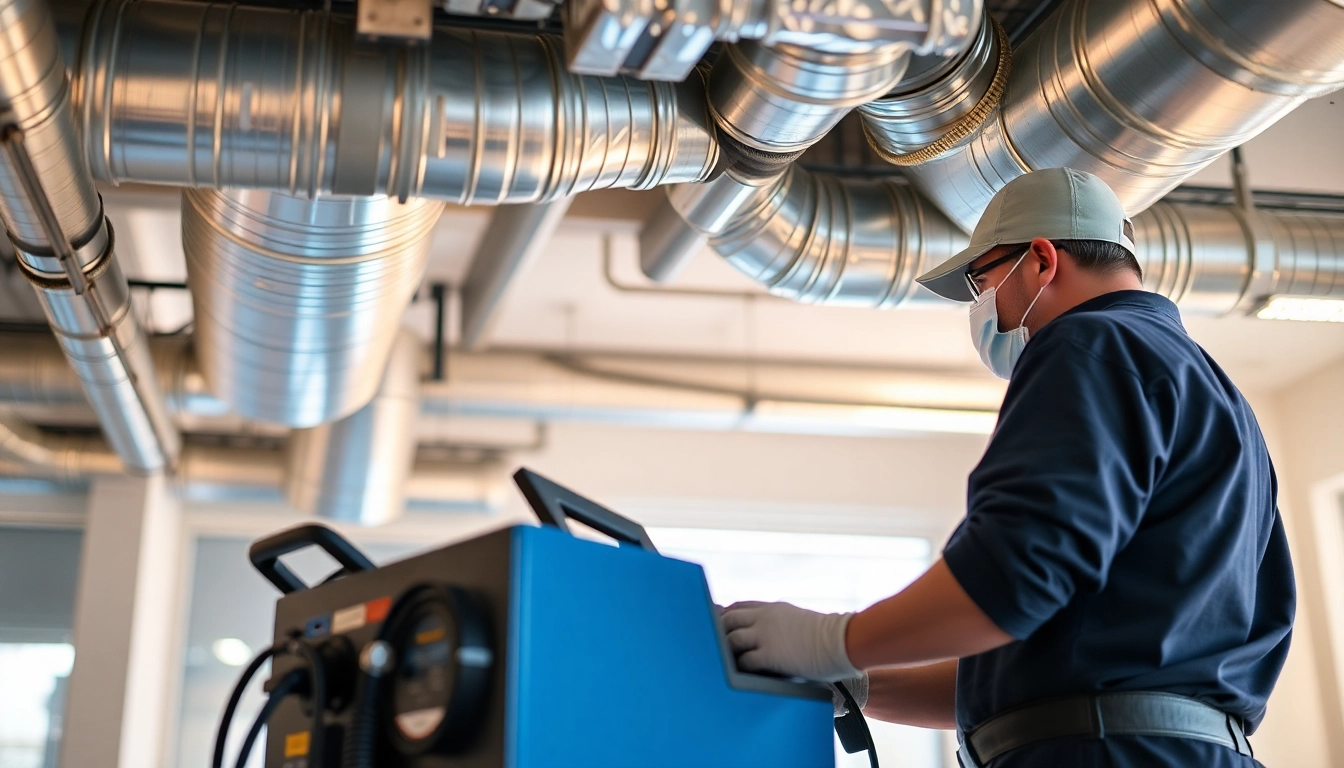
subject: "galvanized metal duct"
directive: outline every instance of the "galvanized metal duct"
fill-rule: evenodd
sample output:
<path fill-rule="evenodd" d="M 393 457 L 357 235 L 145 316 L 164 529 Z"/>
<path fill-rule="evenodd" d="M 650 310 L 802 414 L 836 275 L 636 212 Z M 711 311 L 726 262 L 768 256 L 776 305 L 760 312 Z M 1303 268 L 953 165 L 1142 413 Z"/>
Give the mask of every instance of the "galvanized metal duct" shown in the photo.
<path fill-rule="evenodd" d="M 913 300 L 938 300 L 913 281 L 921 271 L 955 254 L 967 244 L 966 235 L 924 201 L 907 185 L 893 182 L 834 178 L 793 166 L 778 177 L 761 181 L 725 173 L 710 183 L 670 187 L 669 200 L 696 231 L 706 236 L 710 245 L 732 265 L 767 288 L 773 294 L 803 302 L 872 307 L 895 307 Z"/>
<path fill-rule="evenodd" d="M 677 84 L 573 75 L 566 72 L 559 38 L 543 35 L 518 35 L 438 27 L 426 46 L 387 46 L 356 42 L 351 20 L 331 13 L 167 0 L 107 0 L 90 12 L 76 69 L 76 99 L 86 151 L 97 179 L 201 187 L 267 189 L 310 198 L 325 195 L 385 195 L 402 200 L 423 197 L 472 204 L 538 202 L 592 189 L 612 187 L 644 188 L 705 178 L 718 157 L 698 77 Z"/>
<path fill-rule="evenodd" d="M 1210 315 L 1256 311 L 1270 296 L 1281 295 L 1344 298 L 1344 215 L 1247 210 L 1233 206 L 1210 206 L 1159 202 L 1134 218 L 1138 259 L 1144 271 L 1145 287 L 1173 299 L 1185 311 Z"/>
<path fill-rule="evenodd" d="M 183 192 L 183 241 L 195 310 L 196 355 L 212 391 L 244 417 L 306 428 L 348 415 L 368 403 L 376 391 L 403 312 L 423 276 L 432 230 L 444 203 L 416 198 L 403 204 L 384 197 L 303 199 L 273 191 L 196 189 Z"/>
<path fill-rule="evenodd" d="M 1032 169 L 1066 166 L 1095 173 L 1109 182 L 1131 213 L 1142 211 L 1182 181 L 1230 149 L 1251 139 L 1307 99 L 1325 94 L 1344 86 L 1344 6 L 1329 0 L 1282 0 L 1274 3 L 1233 0 L 1072 0 L 1055 11 L 1013 54 L 1012 72 L 1003 101 L 970 137 L 907 172 L 919 188 L 959 225 L 969 230 L 992 195 L 1008 181 Z M 910 148 L 895 137 L 908 132 L 884 124 L 900 118 L 899 97 L 865 107 L 864 116 L 877 149 L 899 154 Z M 985 82 L 989 59 L 982 59 L 961 76 L 967 83 Z M 979 98 L 982 85 L 968 90 Z"/>
<path fill-rule="evenodd" d="M 0 0 L 0 122 L 6 150 L 0 160 L 0 217 L 17 252 L 20 268 L 35 288 L 44 311 L 113 448 L 130 469 L 147 473 L 172 466 L 179 450 L 179 438 L 167 416 L 142 333 L 131 310 L 129 290 L 114 253 L 114 238 L 80 148 L 52 16 L 43 0 Z"/>
<path fill-rule="evenodd" d="M 123 474 L 125 466 L 103 441 L 92 438 L 66 437 L 42 432 L 10 416 L 0 415 L 0 476 L 37 477 L 61 483 L 81 482 L 100 476 Z M 286 482 L 285 454 L 276 449 L 189 445 L 183 448 L 174 482 L 180 490 L 191 497 L 211 500 L 283 498 L 279 492 Z M 505 475 L 501 466 L 489 463 L 459 463 L 436 461 L 415 461 L 400 490 L 408 502 L 439 509 L 488 511 L 501 501 Z M 414 444 L 409 445 L 409 454 L 414 455 Z"/>
<path fill-rule="evenodd" d="M 338 421 L 292 432 L 288 443 L 288 467 L 284 489 L 288 500 L 299 510 L 325 518 L 365 525 L 380 525 L 400 517 L 404 508 L 406 485 L 414 461 L 415 437 L 414 425 L 418 413 L 421 346 L 415 335 L 403 329 L 396 339 L 377 393 L 365 407 Z"/>
<path fill-rule="evenodd" d="M 912 53 L 937 57 L 957 57 L 972 43 L 980 27 L 983 10 L 980 0 L 919 0 L 894 4 L 859 0 L 842 8 L 829 3 L 814 5 L 803 0 L 788 4 L 798 10 L 781 15 L 797 24 L 797 35 L 768 33 L 753 36 L 765 38 L 760 42 L 748 41 L 726 47 L 715 60 L 709 76 L 709 100 L 717 126 L 735 142 L 757 152 L 790 153 L 801 151 L 822 137 L 851 109 L 887 93 L 904 75 Z M 855 23 L 834 24 L 838 17 Z"/>

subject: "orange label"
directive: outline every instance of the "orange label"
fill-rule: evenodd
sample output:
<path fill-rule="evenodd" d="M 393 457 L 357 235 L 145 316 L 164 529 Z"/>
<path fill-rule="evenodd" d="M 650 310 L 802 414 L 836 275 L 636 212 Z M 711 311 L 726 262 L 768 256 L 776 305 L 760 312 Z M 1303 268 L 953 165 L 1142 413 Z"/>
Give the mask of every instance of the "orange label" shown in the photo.
<path fill-rule="evenodd" d="M 391 597 L 384 597 L 370 601 L 366 605 L 366 621 L 371 623 L 383 621 L 386 617 L 390 609 L 391 603 Z"/>
<path fill-rule="evenodd" d="M 303 757 L 308 755 L 310 747 L 310 732 L 305 731 L 285 735 L 284 758 Z"/>
<path fill-rule="evenodd" d="M 441 627 L 420 632 L 415 635 L 415 643 L 418 645 L 423 645 L 435 642 L 441 640 L 445 637 L 445 631 Z"/>

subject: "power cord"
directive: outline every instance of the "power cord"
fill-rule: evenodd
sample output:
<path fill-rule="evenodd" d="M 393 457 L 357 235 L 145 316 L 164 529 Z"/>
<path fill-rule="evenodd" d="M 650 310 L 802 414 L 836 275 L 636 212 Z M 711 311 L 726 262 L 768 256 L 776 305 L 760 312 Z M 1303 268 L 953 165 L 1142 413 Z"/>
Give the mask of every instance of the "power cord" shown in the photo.
<path fill-rule="evenodd" d="M 835 721 L 836 730 L 846 751 L 851 754 L 865 748 L 869 757 L 870 768 L 879 768 L 877 753 L 871 732 L 858 704 L 852 694 L 842 682 L 833 682 L 833 686 L 840 694 L 846 705 L 847 714 Z"/>
<path fill-rule="evenodd" d="M 310 744 L 309 765 L 321 765 L 321 752 L 324 740 L 324 712 L 327 702 L 327 683 L 325 666 L 321 654 L 314 648 L 296 638 L 264 649 L 247 666 L 233 690 L 222 716 L 215 743 L 211 768 L 224 768 L 225 744 L 242 697 L 249 683 L 267 660 L 287 655 L 302 657 L 306 668 L 293 670 L 280 680 L 271 692 L 267 701 L 251 726 L 235 764 L 236 768 L 243 768 L 261 731 L 282 699 L 293 693 L 302 693 L 305 687 L 310 689 L 313 714 Z"/>

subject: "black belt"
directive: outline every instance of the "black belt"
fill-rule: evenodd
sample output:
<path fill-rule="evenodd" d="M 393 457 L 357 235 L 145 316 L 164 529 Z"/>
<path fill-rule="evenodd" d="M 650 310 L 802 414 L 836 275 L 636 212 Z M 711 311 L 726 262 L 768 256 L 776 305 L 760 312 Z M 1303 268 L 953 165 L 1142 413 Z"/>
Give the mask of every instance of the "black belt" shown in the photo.
<path fill-rule="evenodd" d="M 1117 692 L 1054 699 L 1013 709 L 995 716 L 965 734 L 959 734 L 961 745 L 957 755 L 964 768 L 981 768 L 999 756 L 1017 748 L 1045 740 L 1065 738 L 1103 738 L 1116 735 L 1173 737 L 1195 739 L 1219 744 L 1246 755 L 1253 755 L 1239 718 L 1188 697 L 1162 692 Z"/>

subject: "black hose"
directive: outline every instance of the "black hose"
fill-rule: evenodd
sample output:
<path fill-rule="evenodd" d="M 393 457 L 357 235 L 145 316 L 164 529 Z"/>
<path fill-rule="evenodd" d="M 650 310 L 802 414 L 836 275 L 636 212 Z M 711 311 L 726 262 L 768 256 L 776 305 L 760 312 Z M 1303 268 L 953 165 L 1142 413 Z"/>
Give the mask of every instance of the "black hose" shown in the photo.
<path fill-rule="evenodd" d="M 274 711 L 282 700 L 304 682 L 308 676 L 307 670 L 301 669 L 296 669 L 287 674 L 271 692 L 266 702 L 254 720 L 246 736 L 235 763 L 235 768 L 245 768 L 255 742 L 259 735 L 261 730 L 268 722 Z"/>
<path fill-rule="evenodd" d="M 245 670 L 234 688 L 223 714 L 216 738 L 212 762 L 212 768 L 224 768 L 224 762 L 225 740 L 230 729 L 231 723 L 243 694 L 248 684 L 263 664 L 277 652 L 277 647 L 273 646 L 264 650 L 255 657 Z"/>

